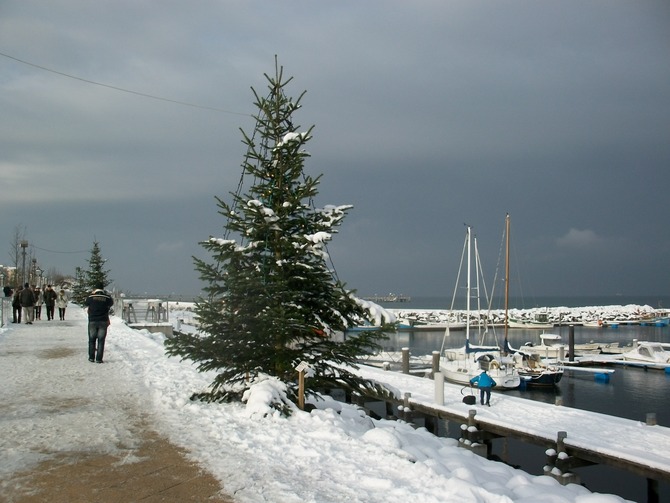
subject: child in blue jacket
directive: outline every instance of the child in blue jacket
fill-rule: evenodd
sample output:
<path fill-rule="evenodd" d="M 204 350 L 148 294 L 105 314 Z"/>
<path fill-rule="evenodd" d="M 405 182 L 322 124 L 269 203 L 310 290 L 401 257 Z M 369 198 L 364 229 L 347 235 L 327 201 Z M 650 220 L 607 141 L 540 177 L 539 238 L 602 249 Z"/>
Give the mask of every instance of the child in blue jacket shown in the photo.
<path fill-rule="evenodd" d="M 477 384 L 480 391 L 480 401 L 482 405 L 490 406 L 490 402 L 491 390 L 497 384 L 494 379 L 487 374 L 486 370 L 484 370 L 477 376 L 473 377 L 470 381 L 471 386 Z"/>

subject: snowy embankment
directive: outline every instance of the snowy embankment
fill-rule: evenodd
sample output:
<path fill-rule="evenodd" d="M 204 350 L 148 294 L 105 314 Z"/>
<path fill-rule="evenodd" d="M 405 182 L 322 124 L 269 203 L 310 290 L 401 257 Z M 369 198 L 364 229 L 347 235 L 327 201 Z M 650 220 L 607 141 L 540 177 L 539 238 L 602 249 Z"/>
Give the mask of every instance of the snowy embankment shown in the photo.
<path fill-rule="evenodd" d="M 536 319 L 537 315 L 546 315 L 547 321 L 555 325 L 564 324 L 562 325 L 604 322 L 612 322 L 633 323 L 659 316 L 668 316 L 668 311 L 655 309 L 647 305 L 632 305 L 589 306 L 583 307 L 546 307 L 526 309 L 509 309 L 509 317 L 514 319 L 530 321 Z M 434 323 L 441 324 L 449 322 L 454 323 L 465 320 L 466 311 L 462 310 L 434 309 L 412 309 L 392 308 L 388 309 L 400 320 L 412 320 L 419 323 Z M 483 308 L 478 315 L 475 311 L 471 311 L 471 316 L 476 318 L 487 317 L 489 323 L 494 325 L 503 324 L 505 319 L 505 312 L 501 309 L 488 311 Z"/>
<path fill-rule="evenodd" d="M 509 317 L 521 320 L 534 320 L 538 314 L 546 314 L 548 322 L 557 325 L 581 324 L 585 323 L 608 322 L 634 323 L 659 317 L 665 317 L 669 315 L 667 309 L 656 309 L 646 305 L 622 305 L 573 307 L 546 307 L 526 309 L 509 309 Z M 384 308 L 367 301 L 365 305 L 373 314 L 376 326 L 380 324 L 383 318 L 384 322 L 393 321 L 411 321 L 418 324 L 438 324 L 455 323 L 464 321 L 466 311 L 442 309 L 396 308 Z M 186 325 L 185 330 L 198 325 L 197 317 L 193 311 L 194 304 L 189 302 L 179 302 L 170 305 L 171 313 L 171 319 L 178 320 Z M 504 310 L 481 310 L 481 317 L 487 316 L 489 324 L 498 325 L 503 324 L 505 319 Z M 471 316 L 479 318 L 476 312 L 471 312 Z"/>
<path fill-rule="evenodd" d="M 456 440 L 438 437 L 399 421 L 372 420 L 355 407 L 328 400 L 317 402 L 318 409 L 308 413 L 297 411 L 288 419 L 280 417 L 267 406 L 267 397 L 281 395 L 280 386 L 271 380 L 256 384 L 247 404 L 209 404 L 189 401 L 190 393 L 204 390 L 213 379 L 213 373 L 198 373 L 192 364 L 164 356 L 162 334 L 132 331 L 117 319 L 111 328 L 110 353 L 122 361 L 129 378 L 142 383 L 151 399 L 150 404 L 156 418 L 158 429 L 211 471 L 239 502 L 431 502 L 456 501 L 497 503 L 511 502 L 528 503 L 537 501 L 593 503 L 623 502 L 618 496 L 591 493 L 579 485 L 560 486 L 553 478 L 531 475 L 503 464 L 486 460 L 458 447 Z"/>

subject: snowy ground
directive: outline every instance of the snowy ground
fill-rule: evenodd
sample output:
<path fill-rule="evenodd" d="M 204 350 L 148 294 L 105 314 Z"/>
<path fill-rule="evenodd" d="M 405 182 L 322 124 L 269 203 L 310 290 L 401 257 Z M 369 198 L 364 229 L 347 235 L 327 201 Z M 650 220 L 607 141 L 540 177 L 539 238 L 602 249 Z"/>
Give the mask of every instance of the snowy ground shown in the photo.
<path fill-rule="evenodd" d="M 264 394 L 277 392 L 277 387 L 268 382 L 258 385 L 247 406 L 198 403 L 188 399 L 192 392 L 206 389 L 213 376 L 196 372 L 191 364 L 164 356 L 163 335 L 129 329 L 119 318 L 114 318 L 108 338 L 104 365 L 87 362 L 84 311 L 73 306 L 68 309 L 68 322 L 40 321 L 31 326 L 8 325 L 0 334 L 0 476 L 31 467 L 44 458 L 42 446 L 65 452 L 82 443 L 95 449 L 112 451 L 126 439 L 129 427 L 125 410 L 138 407 L 154 424 L 155 429 L 183 448 L 222 482 L 226 490 L 239 502 L 439 502 L 534 503 L 538 501 L 554 503 L 611 503 L 624 501 L 617 496 L 592 493 L 578 485 L 560 486 L 553 478 L 531 475 L 503 464 L 486 460 L 458 447 L 455 440 L 436 437 L 401 422 L 371 420 L 352 407 L 333 402 L 322 403 L 311 414 L 298 411 L 289 419 L 266 413 Z M 117 412 L 101 418 L 92 405 L 99 398 L 118 403 Z M 91 403 L 67 403 L 74 388 L 90 387 Z M 34 366 L 34 353 L 62 355 L 48 365 Z M 500 414 L 520 406 L 517 402 L 499 403 L 488 414 Z M 414 398 L 432 394 L 429 380 L 412 390 Z M 52 414 L 44 404 L 52 403 L 54 408 L 68 404 L 69 414 Z M 399 379 L 398 375 L 370 370 L 378 379 Z M 400 389 L 408 384 L 397 381 L 391 384 Z"/>

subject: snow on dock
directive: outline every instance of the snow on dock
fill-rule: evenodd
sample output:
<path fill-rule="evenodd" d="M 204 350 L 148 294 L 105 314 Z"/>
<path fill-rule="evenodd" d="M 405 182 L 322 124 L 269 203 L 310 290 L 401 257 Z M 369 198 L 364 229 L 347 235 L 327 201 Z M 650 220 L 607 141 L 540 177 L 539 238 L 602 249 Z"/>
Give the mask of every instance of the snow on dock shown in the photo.
<path fill-rule="evenodd" d="M 467 418 L 470 410 L 474 408 L 478 420 L 492 428 L 517 433 L 509 435 L 527 438 L 546 439 L 547 446 L 556 441 L 560 432 L 568 432 L 564 442 L 568 448 L 590 453 L 601 458 L 600 462 L 627 466 L 628 470 L 653 478 L 670 479 L 670 452 L 667 448 L 670 443 L 670 428 L 654 425 L 648 425 L 643 420 L 635 421 L 558 405 L 553 405 L 496 393 L 491 397 L 491 407 L 472 406 L 462 403 L 462 386 L 444 382 L 444 404 L 436 404 L 435 381 L 428 379 L 395 372 L 390 372 L 362 365 L 358 373 L 363 376 L 393 386 L 400 396 L 411 392 L 410 405 L 427 411 L 443 412 L 448 415 Z M 648 411 L 640 411 L 642 415 Z"/>

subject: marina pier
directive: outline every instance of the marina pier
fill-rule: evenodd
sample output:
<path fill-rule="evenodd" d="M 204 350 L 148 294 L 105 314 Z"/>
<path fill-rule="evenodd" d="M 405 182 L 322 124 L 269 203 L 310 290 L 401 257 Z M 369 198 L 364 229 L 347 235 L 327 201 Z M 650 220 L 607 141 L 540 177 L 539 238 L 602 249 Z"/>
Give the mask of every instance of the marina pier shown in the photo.
<path fill-rule="evenodd" d="M 557 405 L 546 404 L 497 393 L 491 398 L 492 407 L 472 406 L 463 403 L 462 386 L 441 382 L 437 373 L 435 380 L 363 366 L 358 371 L 365 377 L 387 383 L 397 389 L 399 394 L 394 399 L 374 397 L 353 396 L 349 399 L 374 415 L 390 417 L 414 423 L 436 433 L 452 424 L 457 425 L 459 445 L 487 458 L 492 458 L 494 439 L 514 439 L 546 448 L 542 469 L 545 475 L 552 477 L 563 484 L 580 483 L 579 471 L 596 464 L 627 471 L 646 480 L 647 503 L 660 502 L 659 482 L 670 483 L 670 428 L 657 425 L 653 411 L 644 411 L 640 422 Z"/>

